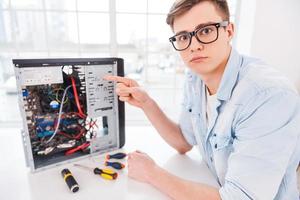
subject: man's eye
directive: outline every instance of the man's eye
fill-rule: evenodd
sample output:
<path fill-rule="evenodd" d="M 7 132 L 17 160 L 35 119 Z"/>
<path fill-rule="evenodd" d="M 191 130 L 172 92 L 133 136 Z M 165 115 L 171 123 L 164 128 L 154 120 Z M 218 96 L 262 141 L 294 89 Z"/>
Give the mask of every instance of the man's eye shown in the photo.
<path fill-rule="evenodd" d="M 181 41 L 185 41 L 188 40 L 188 36 L 186 35 L 179 35 L 177 38 L 177 40 L 183 42 Z"/>
<path fill-rule="evenodd" d="M 207 35 L 211 33 L 212 31 L 213 33 L 213 29 L 211 28 L 204 28 L 199 31 L 200 35 Z"/>

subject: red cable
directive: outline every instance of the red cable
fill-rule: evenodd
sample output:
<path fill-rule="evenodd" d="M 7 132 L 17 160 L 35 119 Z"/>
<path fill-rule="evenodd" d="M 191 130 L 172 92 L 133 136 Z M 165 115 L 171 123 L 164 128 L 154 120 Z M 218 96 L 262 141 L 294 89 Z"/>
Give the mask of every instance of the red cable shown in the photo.
<path fill-rule="evenodd" d="M 73 77 L 71 77 L 72 85 L 73 90 L 75 99 L 76 105 L 77 106 L 80 117 L 85 118 L 86 118 L 86 116 L 83 112 L 81 108 L 78 95 L 76 87 L 75 81 Z"/>
<path fill-rule="evenodd" d="M 57 133 L 71 139 L 75 139 L 76 138 L 69 135 L 64 132 L 61 131 Z"/>
<path fill-rule="evenodd" d="M 98 129 L 97 123 L 96 125 L 97 120 L 89 122 L 89 128 L 93 128 L 94 124 Z"/>
<path fill-rule="evenodd" d="M 81 145 L 69 150 L 65 152 L 65 155 L 70 155 L 76 152 L 76 151 L 83 150 L 89 147 L 90 146 L 90 142 L 86 142 L 82 144 Z"/>
<path fill-rule="evenodd" d="M 84 135 L 85 131 L 84 129 L 81 129 L 79 133 L 77 135 L 73 136 L 69 135 L 66 133 L 61 131 L 57 133 L 71 139 L 78 139 L 82 137 Z"/>
<path fill-rule="evenodd" d="M 86 130 L 82 129 L 81 130 L 79 134 L 75 136 L 75 139 L 79 139 L 80 138 L 84 135 L 85 131 Z"/>

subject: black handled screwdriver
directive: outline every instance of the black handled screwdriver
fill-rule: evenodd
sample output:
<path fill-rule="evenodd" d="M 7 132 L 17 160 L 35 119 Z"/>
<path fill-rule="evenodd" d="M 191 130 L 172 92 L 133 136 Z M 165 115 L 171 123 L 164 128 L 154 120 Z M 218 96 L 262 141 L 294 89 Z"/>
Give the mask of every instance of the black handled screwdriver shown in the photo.
<path fill-rule="evenodd" d="M 61 172 L 61 173 L 63 177 L 63 178 L 71 191 L 74 193 L 78 191 L 79 190 L 79 186 L 77 182 L 73 176 L 69 169 L 65 168 L 67 169 L 63 169 Z"/>
<path fill-rule="evenodd" d="M 126 157 L 128 155 L 125 153 L 115 153 L 117 154 L 106 155 L 106 158 L 107 160 L 112 159 L 122 159 Z"/>
<path fill-rule="evenodd" d="M 109 166 L 115 169 L 118 169 L 119 170 L 124 168 L 125 166 L 125 165 L 119 162 L 112 162 L 106 161 L 104 164 L 107 166 Z"/>

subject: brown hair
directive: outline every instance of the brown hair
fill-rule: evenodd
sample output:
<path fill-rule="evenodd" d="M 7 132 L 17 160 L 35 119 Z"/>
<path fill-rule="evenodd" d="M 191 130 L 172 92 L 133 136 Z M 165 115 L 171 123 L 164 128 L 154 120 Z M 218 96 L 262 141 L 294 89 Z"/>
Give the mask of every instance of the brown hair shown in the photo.
<path fill-rule="evenodd" d="M 225 0 L 176 0 L 168 13 L 166 21 L 168 25 L 170 25 L 173 30 L 173 26 L 175 18 L 185 13 L 193 7 L 198 4 L 198 3 L 207 1 L 212 3 L 216 8 L 223 16 L 224 20 L 225 20 L 229 21 L 230 15 L 230 14 L 227 1 Z"/>

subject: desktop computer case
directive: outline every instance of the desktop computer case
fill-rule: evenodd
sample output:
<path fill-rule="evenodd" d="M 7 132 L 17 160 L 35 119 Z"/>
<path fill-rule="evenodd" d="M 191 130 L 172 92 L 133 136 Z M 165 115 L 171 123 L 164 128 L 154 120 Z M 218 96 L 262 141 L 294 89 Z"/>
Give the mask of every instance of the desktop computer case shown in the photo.
<path fill-rule="evenodd" d="M 124 76 L 124 63 L 122 58 L 72 58 L 70 59 L 14 59 L 13 63 L 15 67 L 20 111 L 23 121 L 22 138 L 27 165 L 34 172 L 97 154 L 99 154 L 120 148 L 125 144 L 125 118 L 124 103 L 120 101 L 114 91 L 116 82 L 109 81 L 102 79 L 106 75 L 113 75 Z"/>

